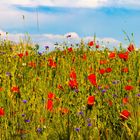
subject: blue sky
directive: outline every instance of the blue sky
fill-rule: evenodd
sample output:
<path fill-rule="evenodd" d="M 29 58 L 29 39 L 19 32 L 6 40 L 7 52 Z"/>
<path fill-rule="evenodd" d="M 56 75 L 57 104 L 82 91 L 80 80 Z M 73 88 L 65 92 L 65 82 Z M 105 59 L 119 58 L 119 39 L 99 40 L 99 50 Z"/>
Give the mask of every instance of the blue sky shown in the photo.
<path fill-rule="evenodd" d="M 17 35 L 21 35 L 27 32 L 31 35 L 33 41 L 37 41 L 43 45 L 47 44 L 52 44 L 57 40 L 58 42 L 64 40 L 64 35 L 72 33 L 77 39 L 82 38 L 86 38 L 91 39 L 95 33 L 100 40 L 112 41 L 112 43 L 117 43 L 120 41 L 126 44 L 128 43 L 124 40 L 125 36 L 122 30 L 125 30 L 129 35 L 134 32 L 134 37 L 137 47 L 140 47 L 140 1 L 138 0 L 78 0 L 77 1 L 71 0 L 55 0 L 7 0 L 5 3 L 5 0 L 1 0 L 0 5 L 0 32 L 7 32 L 11 35 L 13 40 L 17 39 Z M 38 10 L 38 15 L 39 31 L 37 25 L 37 12 Z M 26 18 L 23 20 L 22 15 Z"/>

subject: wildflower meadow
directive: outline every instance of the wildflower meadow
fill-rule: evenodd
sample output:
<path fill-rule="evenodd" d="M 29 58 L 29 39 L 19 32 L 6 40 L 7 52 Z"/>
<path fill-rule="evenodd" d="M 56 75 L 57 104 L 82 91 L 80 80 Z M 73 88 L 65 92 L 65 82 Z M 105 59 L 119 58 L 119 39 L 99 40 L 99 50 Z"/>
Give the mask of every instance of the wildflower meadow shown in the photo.
<path fill-rule="evenodd" d="M 101 46 L 96 41 L 96 40 L 85 43 L 82 40 L 81 43 L 70 46 L 66 44 L 60 49 L 56 49 L 52 52 L 48 52 L 49 46 L 46 46 L 46 51 L 42 53 L 38 53 L 37 44 L 34 49 L 30 42 L 21 42 L 17 44 L 8 40 L 1 40 L 0 45 L 0 140 L 18 140 L 22 139 L 27 140 L 140 140 L 140 60 L 140 50 L 136 50 L 134 44 L 130 42 L 127 48 L 124 48 L 120 45 L 119 49 L 100 48 Z"/>

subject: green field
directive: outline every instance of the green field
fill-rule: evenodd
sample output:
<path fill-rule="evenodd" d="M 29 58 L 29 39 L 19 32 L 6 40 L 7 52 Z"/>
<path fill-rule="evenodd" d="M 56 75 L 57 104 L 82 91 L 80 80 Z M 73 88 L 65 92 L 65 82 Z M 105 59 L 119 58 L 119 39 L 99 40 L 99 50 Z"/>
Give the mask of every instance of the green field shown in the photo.
<path fill-rule="evenodd" d="M 128 46 L 125 50 L 121 46 L 120 49 L 115 49 L 111 51 L 107 48 L 100 50 L 100 46 L 96 46 L 95 42 L 87 44 L 83 42 L 74 47 L 64 46 L 62 50 L 57 49 L 50 53 L 46 50 L 43 54 L 38 54 L 37 51 L 32 49 L 32 45 L 28 43 L 24 43 L 14 44 L 7 40 L 5 41 L 1 41 L 0 46 L 0 140 L 18 140 L 22 139 L 29 140 L 140 140 L 140 61 L 140 50 L 135 50 L 132 44 Z"/>

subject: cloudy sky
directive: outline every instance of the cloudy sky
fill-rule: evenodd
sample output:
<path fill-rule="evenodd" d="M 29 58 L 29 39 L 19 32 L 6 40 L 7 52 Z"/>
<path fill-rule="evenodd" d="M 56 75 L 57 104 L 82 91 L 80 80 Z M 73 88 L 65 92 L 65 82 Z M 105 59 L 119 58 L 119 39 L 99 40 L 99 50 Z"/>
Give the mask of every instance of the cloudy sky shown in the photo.
<path fill-rule="evenodd" d="M 117 45 L 120 41 L 127 45 L 128 42 L 124 40 L 125 36 L 122 30 L 125 30 L 129 35 L 134 32 L 134 39 L 136 44 L 140 49 L 140 0 L 0 0 L 0 33 L 5 35 L 5 32 L 9 32 L 9 38 L 14 40 L 18 40 L 20 35 L 21 37 L 25 32 L 29 33 L 33 41 L 34 42 L 38 42 L 42 47 L 45 45 L 51 45 L 55 42 L 61 42 L 66 39 L 66 34 L 71 34 L 74 40 L 78 41 L 82 38 L 89 40 L 93 38 L 94 34 L 96 34 L 97 38 L 102 41 L 108 41 L 113 44 Z"/>

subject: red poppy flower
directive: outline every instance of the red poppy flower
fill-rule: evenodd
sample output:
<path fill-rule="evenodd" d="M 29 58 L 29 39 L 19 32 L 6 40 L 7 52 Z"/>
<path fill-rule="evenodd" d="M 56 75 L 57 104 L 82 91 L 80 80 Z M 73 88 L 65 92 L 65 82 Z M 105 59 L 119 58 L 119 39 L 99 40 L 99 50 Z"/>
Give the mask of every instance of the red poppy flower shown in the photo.
<path fill-rule="evenodd" d="M 62 113 L 64 115 L 69 113 L 69 109 L 65 108 L 59 108 L 61 114 Z"/>
<path fill-rule="evenodd" d="M 92 47 L 93 45 L 94 47 L 94 41 L 90 41 L 88 44 L 88 46 Z"/>
<path fill-rule="evenodd" d="M 87 58 L 86 54 L 83 54 L 82 59 L 84 60 L 88 59 Z"/>
<path fill-rule="evenodd" d="M 116 57 L 116 53 L 115 52 L 111 52 L 109 55 L 109 59 L 110 58 L 112 59 Z"/>
<path fill-rule="evenodd" d="M 133 44 L 130 44 L 127 49 L 129 49 L 127 50 L 131 52 L 134 51 L 135 48 Z"/>
<path fill-rule="evenodd" d="M 0 92 L 4 91 L 3 90 L 2 86 L 1 88 L 0 86 Z"/>
<path fill-rule="evenodd" d="M 112 68 L 107 68 L 105 71 L 108 73 L 110 73 L 112 70 Z"/>
<path fill-rule="evenodd" d="M 25 56 L 28 56 L 28 51 L 25 51 Z"/>
<path fill-rule="evenodd" d="M 76 59 L 74 58 L 76 57 L 72 57 L 72 62 L 74 63 Z"/>
<path fill-rule="evenodd" d="M 93 105 L 95 101 L 95 96 L 89 96 L 88 98 L 88 102 L 86 103 L 90 106 L 94 106 Z"/>
<path fill-rule="evenodd" d="M 132 80 L 130 79 L 128 79 L 128 82 L 132 82 Z"/>
<path fill-rule="evenodd" d="M 48 98 L 50 99 L 54 99 L 55 98 L 55 94 L 51 92 L 49 93 L 48 94 Z"/>
<path fill-rule="evenodd" d="M 30 131 L 22 129 L 18 129 L 17 131 L 16 129 L 16 134 L 20 135 L 24 135 L 25 134 L 30 133 Z"/>
<path fill-rule="evenodd" d="M 73 50 L 73 48 L 71 46 L 69 49 L 68 47 L 68 52 L 72 52 Z"/>
<path fill-rule="evenodd" d="M 123 104 L 129 103 L 128 102 L 128 98 L 123 98 L 122 100 Z"/>
<path fill-rule="evenodd" d="M 23 53 L 19 53 L 18 56 L 21 58 L 24 56 Z"/>
<path fill-rule="evenodd" d="M 74 70 L 70 72 L 70 78 L 72 79 L 76 79 L 76 74 Z"/>
<path fill-rule="evenodd" d="M 66 50 L 65 50 L 63 51 L 62 51 L 65 56 L 66 54 Z"/>
<path fill-rule="evenodd" d="M 96 48 L 98 49 L 100 47 L 97 43 Z"/>
<path fill-rule="evenodd" d="M 19 135 L 23 135 L 29 133 L 29 131 L 27 130 L 20 129 L 16 130 L 16 133 Z"/>
<path fill-rule="evenodd" d="M 96 80 L 96 76 L 94 74 L 90 74 L 88 77 L 89 80 Z"/>
<path fill-rule="evenodd" d="M 88 79 L 91 83 L 93 85 L 97 85 L 96 80 L 96 76 L 94 74 L 90 74 L 88 77 Z"/>
<path fill-rule="evenodd" d="M 128 68 L 124 68 L 123 67 L 122 72 L 127 73 L 128 72 Z"/>
<path fill-rule="evenodd" d="M 5 114 L 4 109 L 2 108 L 0 108 L 0 117 L 4 116 Z"/>
<path fill-rule="evenodd" d="M 53 101 L 49 99 L 46 104 L 46 106 L 45 106 L 48 111 L 52 111 L 53 109 Z"/>
<path fill-rule="evenodd" d="M 127 120 L 129 116 L 130 118 L 130 114 L 131 115 L 129 111 L 125 110 L 124 110 L 120 113 L 120 117 L 124 120 Z"/>
<path fill-rule="evenodd" d="M 113 102 L 110 100 L 109 99 L 108 104 L 110 107 L 113 105 Z"/>
<path fill-rule="evenodd" d="M 73 80 L 69 80 L 69 85 L 72 89 L 77 88 L 78 84 L 76 80 L 77 79 L 71 79 Z"/>
<path fill-rule="evenodd" d="M 107 71 L 105 69 L 101 69 L 99 70 L 100 74 L 103 74 Z"/>
<path fill-rule="evenodd" d="M 58 89 L 63 90 L 63 88 L 61 84 L 59 84 L 58 87 Z"/>
<path fill-rule="evenodd" d="M 110 88 L 109 85 L 105 85 L 104 87 L 105 89 L 109 89 Z"/>
<path fill-rule="evenodd" d="M 125 61 L 128 60 L 129 52 L 124 52 L 126 53 L 122 53 L 118 54 L 118 55 L 120 59 L 124 59 Z"/>
<path fill-rule="evenodd" d="M 133 90 L 133 86 L 127 85 L 126 87 L 125 85 L 125 90 L 129 90 L 127 91 Z"/>
<path fill-rule="evenodd" d="M 39 81 L 39 77 L 38 78 L 37 76 L 36 81 Z"/>
<path fill-rule="evenodd" d="M 54 63 L 51 63 L 50 67 L 52 68 L 56 68 L 56 62 L 52 62 Z"/>
<path fill-rule="evenodd" d="M 17 93 L 19 92 L 19 87 L 15 86 L 14 85 L 11 89 L 12 92 Z"/>
<path fill-rule="evenodd" d="M 108 63 L 107 62 L 107 60 L 100 60 L 100 65 Z"/>
<path fill-rule="evenodd" d="M 31 61 L 31 62 L 28 63 L 28 66 L 31 67 L 36 68 L 36 63 Z"/>
<path fill-rule="evenodd" d="M 52 68 L 56 68 L 56 62 L 52 61 L 54 60 L 50 58 L 48 60 L 48 65 Z"/>

